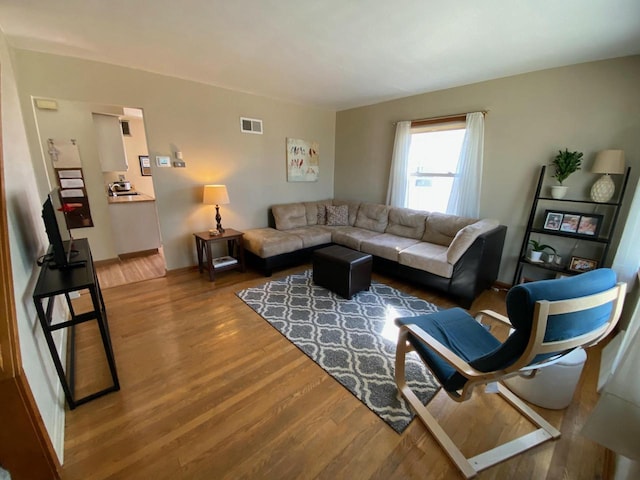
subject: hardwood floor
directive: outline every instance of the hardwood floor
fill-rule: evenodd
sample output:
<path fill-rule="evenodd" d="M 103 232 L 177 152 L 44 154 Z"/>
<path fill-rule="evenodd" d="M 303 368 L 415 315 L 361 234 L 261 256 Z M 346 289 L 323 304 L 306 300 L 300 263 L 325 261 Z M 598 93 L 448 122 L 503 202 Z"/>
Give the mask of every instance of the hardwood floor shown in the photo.
<path fill-rule="evenodd" d="M 403 479 L 452 479 L 461 477 L 423 425 L 416 418 L 400 436 L 234 295 L 236 291 L 269 281 L 258 273 L 229 271 L 212 284 L 194 268 L 170 273 L 165 277 L 108 289 L 104 293 L 121 386 L 121 390 L 67 412 L 63 479 Z M 562 412 L 535 408 L 563 433 L 561 438 L 480 473 L 479 479 L 600 479 L 605 450 L 578 433 L 594 403 L 600 350 L 591 350 L 573 405 Z M 458 405 L 440 391 L 428 407 L 466 454 L 473 454 L 534 428 L 494 394 L 474 394 L 473 400 Z M 97 347 L 97 332 L 88 323 L 77 329 L 77 385 L 82 390 L 107 385 L 109 379 L 101 349 Z M 374 278 L 445 308 L 453 303 L 431 292 L 376 274 Z M 487 291 L 476 301 L 472 309 L 490 308 L 503 313 L 503 293 Z M 303 270 L 305 266 L 275 273 L 273 279 Z M 87 299 L 82 297 L 75 301 L 79 309 Z"/>
<path fill-rule="evenodd" d="M 102 289 L 134 283 L 164 276 L 166 273 L 165 263 L 161 250 L 157 253 L 152 253 L 121 259 L 116 261 L 96 262 L 95 266 L 100 285 Z"/>

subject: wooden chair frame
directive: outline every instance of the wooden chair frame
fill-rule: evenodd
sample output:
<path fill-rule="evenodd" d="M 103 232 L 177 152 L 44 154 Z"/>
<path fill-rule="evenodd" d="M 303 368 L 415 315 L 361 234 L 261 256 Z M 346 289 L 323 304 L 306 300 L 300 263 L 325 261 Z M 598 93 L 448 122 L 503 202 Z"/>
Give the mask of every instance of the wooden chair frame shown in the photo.
<path fill-rule="evenodd" d="M 621 314 L 627 284 L 619 283 L 614 287 L 601 293 L 569 300 L 536 302 L 531 335 L 526 349 L 516 362 L 503 370 L 488 372 L 480 372 L 416 325 L 403 325 L 400 329 L 396 353 L 395 379 L 399 390 L 446 453 L 466 478 L 473 478 L 479 472 L 549 440 L 560 438 L 560 432 L 502 384 L 501 380 L 528 372 L 531 378 L 539 368 L 555 363 L 576 348 L 593 346 L 606 337 L 614 328 Z M 470 458 L 465 457 L 407 384 L 405 377 L 405 356 L 413 347 L 408 341 L 409 334 L 417 338 L 468 380 L 460 392 L 447 392 L 452 399 L 459 402 L 468 400 L 476 386 L 497 383 L 499 395 L 538 428 L 534 431 Z M 613 301 L 612 313 L 606 323 L 598 329 L 587 334 L 561 341 L 543 342 L 549 316 L 587 310 Z M 477 322 L 485 315 L 511 326 L 507 317 L 484 309 L 476 315 Z M 529 365 L 536 355 L 560 351 L 562 354 L 534 365 Z"/>

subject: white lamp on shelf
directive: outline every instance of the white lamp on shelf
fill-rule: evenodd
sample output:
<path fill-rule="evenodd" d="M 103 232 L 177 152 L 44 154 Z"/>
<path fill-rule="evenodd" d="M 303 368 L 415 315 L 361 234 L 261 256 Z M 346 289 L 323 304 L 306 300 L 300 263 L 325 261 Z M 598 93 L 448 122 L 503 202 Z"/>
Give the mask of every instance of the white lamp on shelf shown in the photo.
<path fill-rule="evenodd" d="M 624 174 L 625 170 L 625 156 L 623 150 L 604 150 L 597 153 L 595 161 L 591 170 L 592 173 L 599 173 L 603 174 L 592 186 L 590 195 L 592 200 L 596 202 L 607 202 L 613 197 L 615 190 L 615 185 L 609 174 Z"/>
<path fill-rule="evenodd" d="M 224 204 L 229 204 L 229 198 L 226 186 L 224 185 L 205 185 L 203 193 L 203 203 L 207 205 L 215 205 L 216 214 L 215 218 L 217 223 L 216 227 L 219 233 L 224 233 L 224 230 L 221 224 L 221 217 L 219 211 L 219 205 Z"/>

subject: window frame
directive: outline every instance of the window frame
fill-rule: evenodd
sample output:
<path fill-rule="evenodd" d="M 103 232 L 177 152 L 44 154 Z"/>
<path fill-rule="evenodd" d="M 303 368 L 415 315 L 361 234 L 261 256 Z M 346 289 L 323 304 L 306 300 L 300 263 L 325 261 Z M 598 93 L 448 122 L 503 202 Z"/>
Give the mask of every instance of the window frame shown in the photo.
<path fill-rule="evenodd" d="M 410 135 L 425 133 L 429 133 L 442 131 L 459 130 L 466 130 L 466 115 L 455 115 L 457 116 L 444 117 L 431 119 L 412 121 L 411 124 Z M 459 172 L 450 172 L 446 173 L 422 171 L 419 170 L 420 166 L 416 166 L 417 170 L 412 170 L 407 172 L 407 180 L 426 178 L 450 178 L 454 179 L 459 176 Z M 407 184 L 407 196 L 409 191 L 409 184 Z"/>

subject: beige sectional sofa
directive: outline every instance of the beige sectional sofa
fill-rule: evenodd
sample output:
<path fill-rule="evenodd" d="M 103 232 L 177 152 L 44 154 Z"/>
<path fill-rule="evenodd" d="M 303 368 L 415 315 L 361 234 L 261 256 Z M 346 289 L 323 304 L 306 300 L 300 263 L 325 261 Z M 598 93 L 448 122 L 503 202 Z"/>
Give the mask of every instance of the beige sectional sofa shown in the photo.
<path fill-rule="evenodd" d="M 308 260 L 312 251 L 327 245 L 337 244 L 373 255 L 374 270 L 396 275 L 452 295 L 464 306 L 468 307 L 476 296 L 496 280 L 498 272 L 506 230 L 496 219 L 474 219 L 363 202 L 332 200 L 304 202 L 272 206 L 269 216 L 269 227 L 248 230 L 243 237 L 248 260 L 263 269 L 266 275 L 270 275 L 272 270 Z"/>

